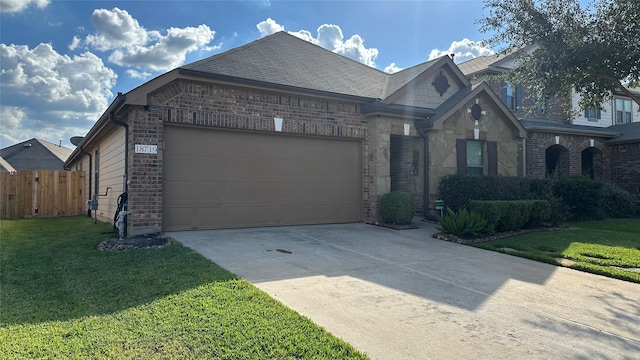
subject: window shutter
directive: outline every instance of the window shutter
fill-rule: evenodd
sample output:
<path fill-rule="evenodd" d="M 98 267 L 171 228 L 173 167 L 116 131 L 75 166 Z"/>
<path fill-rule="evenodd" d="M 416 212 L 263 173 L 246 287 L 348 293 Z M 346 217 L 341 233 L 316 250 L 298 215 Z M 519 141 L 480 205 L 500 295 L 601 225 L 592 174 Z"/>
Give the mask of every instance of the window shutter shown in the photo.
<path fill-rule="evenodd" d="M 546 99 L 545 102 L 545 114 L 550 115 L 551 111 L 551 101 L 548 99 Z"/>
<path fill-rule="evenodd" d="M 487 144 L 488 171 L 488 175 L 497 175 L 497 142 L 493 141 L 488 141 Z"/>
<path fill-rule="evenodd" d="M 464 139 L 457 139 L 456 141 L 457 163 L 457 174 L 466 174 L 466 167 L 467 163 L 466 154 L 466 140 Z"/>
<path fill-rule="evenodd" d="M 589 117 L 589 109 L 585 109 L 584 112 L 584 117 L 588 119 Z"/>
<path fill-rule="evenodd" d="M 502 82 L 501 85 L 501 98 L 504 104 L 507 104 L 507 84 L 504 82 Z"/>
<path fill-rule="evenodd" d="M 601 109 L 597 108 L 599 109 L 596 109 L 596 117 L 597 119 L 601 119 Z"/>
<path fill-rule="evenodd" d="M 522 95 L 523 89 L 522 85 L 518 84 L 515 89 L 515 99 L 516 103 L 515 106 L 516 110 L 522 109 L 522 99 L 523 93 Z"/>

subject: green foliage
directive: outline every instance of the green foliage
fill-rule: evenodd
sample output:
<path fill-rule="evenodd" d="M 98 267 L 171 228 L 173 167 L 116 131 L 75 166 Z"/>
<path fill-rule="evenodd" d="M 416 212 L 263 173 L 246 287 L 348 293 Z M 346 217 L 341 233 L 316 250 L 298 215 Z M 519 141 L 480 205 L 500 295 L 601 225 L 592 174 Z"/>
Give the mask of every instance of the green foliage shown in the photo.
<path fill-rule="evenodd" d="M 570 219 L 579 221 L 588 220 L 594 220 L 601 219 L 605 216 L 600 207 L 601 190 L 603 186 L 602 182 L 593 180 L 584 176 L 568 176 L 561 179 L 554 183 L 553 190 L 555 196 L 562 198 L 562 201 L 570 208 Z"/>
<path fill-rule="evenodd" d="M 551 193 L 551 181 L 518 177 L 492 176 L 475 176 L 454 174 L 442 177 L 439 184 L 439 191 L 440 197 L 444 200 L 446 205 L 456 210 L 468 207 L 471 200 L 511 200 L 542 199 L 546 198 L 546 194 Z"/>
<path fill-rule="evenodd" d="M 640 58 L 640 1 L 613 1 L 601 0 L 581 6 L 581 0 L 571 0 L 509 1 L 497 0 L 484 0 L 488 16 L 479 20 L 481 31 L 492 34 L 488 44 L 501 47 L 498 51 L 514 55 L 518 62 L 518 69 L 504 73 L 503 80 L 528 86 L 531 94 L 539 94 L 544 98 L 560 97 L 567 101 L 572 88 L 582 97 L 579 103 L 581 109 L 598 108 L 619 90 L 640 103 L 640 97 L 627 89 L 640 85 L 640 69 L 637 65 Z M 535 48 L 530 52 L 517 50 L 535 44 Z M 625 81 L 626 87 L 621 85 L 621 80 Z"/>
<path fill-rule="evenodd" d="M 520 230 L 526 226 L 537 226 L 541 225 L 549 220 L 551 213 L 549 202 L 545 200 L 519 200 L 515 201 L 472 201 L 470 205 L 471 210 L 480 213 L 487 221 L 487 228 L 491 230 L 501 231 L 500 232 Z"/>
<path fill-rule="evenodd" d="M 184 359 L 309 359 L 313 358 L 342 359 L 346 358 L 363 359 L 367 357 L 261 291 L 244 279 L 240 279 L 193 251 L 178 244 L 159 249 L 138 250 L 116 253 L 97 251 L 96 244 L 112 235 L 111 225 L 106 223 L 94 224 L 92 219 L 85 217 L 3 220 L 0 229 L 0 347 L 0 359 Z"/>
<path fill-rule="evenodd" d="M 504 252 L 505 248 L 514 249 L 509 254 L 558 265 L 562 264 L 558 259 L 569 259 L 565 266 L 588 272 L 629 281 L 640 283 L 640 273 L 633 271 L 634 268 L 640 268 L 640 224 L 637 220 L 619 219 L 575 223 L 570 224 L 581 229 L 574 231 L 538 232 L 486 242 L 474 246 L 496 251 Z"/>
<path fill-rule="evenodd" d="M 443 233 L 448 233 L 463 237 L 478 237 L 487 233 L 487 220 L 479 213 L 474 211 L 470 211 L 466 209 L 462 209 L 457 212 L 448 207 L 447 209 L 447 213 L 444 217 L 440 219 L 440 226 L 436 228 Z"/>
<path fill-rule="evenodd" d="M 391 224 L 404 225 L 411 224 L 414 216 L 415 216 L 416 206 L 414 197 L 410 193 L 404 192 L 390 192 L 382 196 L 380 200 L 380 206 L 379 210 L 383 222 Z"/>
<path fill-rule="evenodd" d="M 634 217 L 640 215 L 640 202 L 636 201 L 632 195 L 613 184 L 604 183 L 601 192 L 601 208 L 605 215 L 610 218 L 625 218 Z"/>

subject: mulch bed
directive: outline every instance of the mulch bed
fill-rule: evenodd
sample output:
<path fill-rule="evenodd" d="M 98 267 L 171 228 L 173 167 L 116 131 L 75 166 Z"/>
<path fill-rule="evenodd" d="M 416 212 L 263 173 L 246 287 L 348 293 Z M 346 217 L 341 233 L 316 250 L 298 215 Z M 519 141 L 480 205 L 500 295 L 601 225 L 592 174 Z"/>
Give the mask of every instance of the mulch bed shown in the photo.
<path fill-rule="evenodd" d="M 122 239 L 113 238 L 102 241 L 97 246 L 98 251 L 108 251 L 119 252 L 137 249 L 162 248 L 176 243 L 175 240 L 163 234 L 159 233 L 157 234 L 148 234 Z"/>
<path fill-rule="evenodd" d="M 389 228 L 396 230 L 400 230 L 417 229 L 420 227 L 416 225 L 412 223 L 413 224 L 404 225 L 400 225 L 388 223 L 371 222 L 367 224 L 378 226 Z"/>
<path fill-rule="evenodd" d="M 469 245 L 481 243 L 493 240 L 501 239 L 533 232 L 565 231 L 574 231 L 578 229 L 576 227 L 559 226 L 557 227 L 544 227 L 527 229 L 523 229 L 516 231 L 505 232 L 497 233 L 493 235 L 481 238 L 462 238 L 452 234 L 438 233 L 433 234 L 433 238 L 439 239 L 461 244 Z"/>

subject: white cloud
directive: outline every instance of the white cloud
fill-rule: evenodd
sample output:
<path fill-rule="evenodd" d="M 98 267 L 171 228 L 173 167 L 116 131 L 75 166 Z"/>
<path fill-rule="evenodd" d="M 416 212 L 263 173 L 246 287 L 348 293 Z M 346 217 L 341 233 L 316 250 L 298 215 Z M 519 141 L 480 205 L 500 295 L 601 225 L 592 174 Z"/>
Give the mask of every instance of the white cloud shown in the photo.
<path fill-rule="evenodd" d="M 127 69 L 125 72 L 130 76 L 128 77 L 139 79 L 146 79 L 150 77 L 151 77 L 152 73 L 148 72 L 142 72 L 132 69 Z"/>
<path fill-rule="evenodd" d="M 360 35 L 356 34 L 345 40 L 342 30 L 338 25 L 330 24 L 324 24 L 317 28 L 317 37 L 307 30 L 302 30 L 294 32 L 289 31 L 288 33 L 304 40 L 323 47 L 334 52 L 345 56 L 369 66 L 375 67 L 375 60 L 378 54 L 378 49 L 365 47 L 364 40 Z M 269 17 L 268 19 L 257 24 L 258 29 L 263 37 L 277 31 L 284 31 L 284 27 Z"/>
<path fill-rule="evenodd" d="M 404 69 L 397 66 L 396 67 L 395 61 L 384 68 L 384 70 L 383 70 L 385 73 L 392 74 L 400 71 Z"/>
<path fill-rule="evenodd" d="M 10 45 L 0 44 L 0 83 L 3 89 L 0 98 L 2 117 L 2 140 L 21 139 L 28 133 L 30 137 L 39 137 L 49 141 L 56 142 L 61 139 L 66 142 L 70 136 L 84 134 L 108 105 L 117 76 L 115 72 L 104 65 L 101 59 L 89 51 L 72 57 L 57 53 L 50 44 L 43 43 L 33 48 L 23 45 Z"/>
<path fill-rule="evenodd" d="M 453 41 L 448 50 L 432 49 L 427 60 L 431 60 L 446 55 L 455 54 L 454 61 L 456 64 L 481 56 L 491 55 L 495 53 L 491 48 L 487 47 L 478 41 L 473 41 L 465 38 L 460 41 Z"/>
<path fill-rule="evenodd" d="M 6 13 L 19 12 L 24 10 L 31 4 L 35 4 L 39 8 L 43 8 L 47 6 L 50 2 L 50 0 L 0 0 L 0 12 Z"/>
<path fill-rule="evenodd" d="M 81 39 L 76 36 L 74 36 L 71 43 L 68 48 L 72 51 L 76 49 L 80 44 L 81 43 Z"/>
<path fill-rule="evenodd" d="M 276 23 L 273 19 L 269 18 L 267 18 L 267 19 L 261 22 L 256 25 L 260 33 L 261 37 L 267 36 L 280 31 L 284 31 L 284 26 L 281 25 Z"/>
<path fill-rule="evenodd" d="M 157 31 L 149 31 L 142 27 L 127 11 L 115 8 L 111 10 L 103 9 L 94 10 L 91 20 L 97 32 L 86 37 L 85 44 L 90 47 L 102 51 L 112 51 L 107 60 L 115 64 L 140 70 L 132 74 L 139 74 L 150 71 L 165 71 L 170 70 L 184 63 L 187 54 L 194 51 L 216 49 L 217 47 L 206 47 L 214 38 L 215 32 L 204 24 L 197 27 L 169 28 L 165 36 Z"/>

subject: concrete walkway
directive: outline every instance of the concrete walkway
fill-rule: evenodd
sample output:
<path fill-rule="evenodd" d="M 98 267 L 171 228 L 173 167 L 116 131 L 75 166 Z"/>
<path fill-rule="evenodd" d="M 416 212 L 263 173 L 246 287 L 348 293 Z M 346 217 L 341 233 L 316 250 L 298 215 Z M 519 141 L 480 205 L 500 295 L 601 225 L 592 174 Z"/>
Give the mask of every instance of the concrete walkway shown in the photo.
<path fill-rule="evenodd" d="M 363 224 L 324 225 L 205 231 L 175 232 L 167 234 L 232 272 L 245 278 L 273 297 L 374 358 L 389 359 L 640 359 L 640 285 L 438 240 L 429 237 L 435 230 L 432 225 L 421 223 L 421 229 L 399 231 Z"/>

